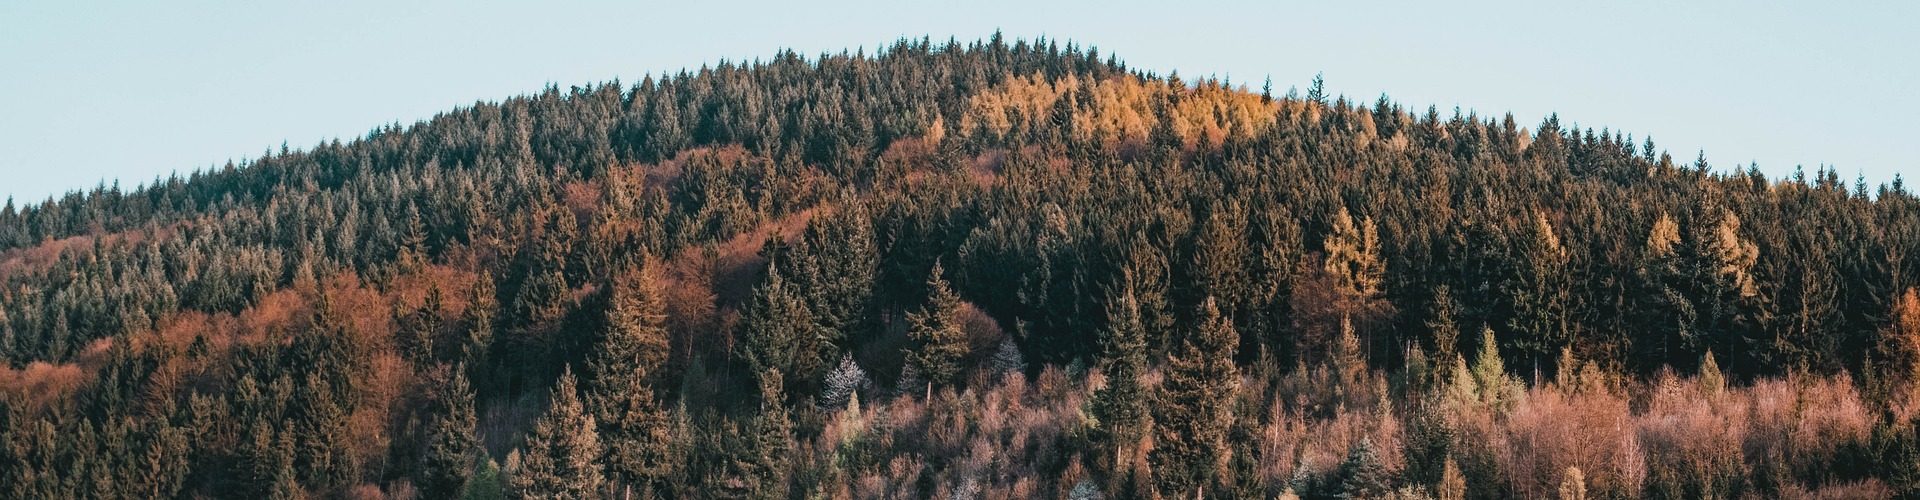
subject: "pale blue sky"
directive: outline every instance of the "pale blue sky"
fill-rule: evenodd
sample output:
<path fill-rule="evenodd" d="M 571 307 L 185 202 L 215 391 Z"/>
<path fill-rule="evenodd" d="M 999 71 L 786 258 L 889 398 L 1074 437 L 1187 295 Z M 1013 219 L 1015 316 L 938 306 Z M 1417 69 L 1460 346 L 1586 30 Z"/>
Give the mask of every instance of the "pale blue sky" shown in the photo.
<path fill-rule="evenodd" d="M 1834 164 L 1848 181 L 1859 173 L 1876 183 L 1920 171 L 1920 28 L 1920 2 L 1590 1 L 1575 4 L 1541 1 L 1443 5 L 1439 2 L 1195 2 L 867 1 L 803 7 L 796 2 L 388 2 L 113 2 L 0 0 L 0 195 L 27 201 L 116 178 L 127 188 L 171 171 L 185 172 L 260 154 L 285 142 L 298 149 L 335 136 L 350 140 L 383 123 L 408 123 L 460 105 L 536 91 L 549 82 L 567 85 L 641 76 L 719 60 L 764 57 L 784 47 L 808 54 L 880 45 L 902 36 L 974 40 L 1001 29 L 1009 36 L 1072 39 L 1118 55 L 1135 67 L 1227 76 L 1255 87 L 1270 74 L 1279 90 L 1324 72 L 1329 90 L 1370 102 L 1383 92 L 1413 109 L 1458 107 L 1495 115 L 1509 111 L 1530 127 L 1551 111 L 1582 125 L 1647 135 L 1682 160 L 1702 149 L 1717 166 L 1756 162 L 1771 175 L 1785 175 L 1798 165 Z"/>

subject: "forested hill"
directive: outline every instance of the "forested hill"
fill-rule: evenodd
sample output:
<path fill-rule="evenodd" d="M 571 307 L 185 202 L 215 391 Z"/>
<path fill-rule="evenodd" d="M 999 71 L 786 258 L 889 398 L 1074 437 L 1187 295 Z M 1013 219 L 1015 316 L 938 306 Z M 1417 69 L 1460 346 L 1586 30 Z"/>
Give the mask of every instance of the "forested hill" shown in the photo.
<path fill-rule="evenodd" d="M 1390 497 L 1404 498 L 1893 496 L 1920 492 L 1920 293 L 1920 202 L 1899 181 L 1875 187 L 1823 170 L 1787 179 L 1671 158 L 1651 142 L 1617 132 L 1424 110 L 1324 95 L 1317 81 L 1302 95 L 1136 71 L 1090 48 L 995 38 L 970 44 L 902 41 L 876 54 L 794 55 L 474 104 L 424 121 L 127 190 L 103 187 L 0 213 L 0 498 L 877 498 Z"/>

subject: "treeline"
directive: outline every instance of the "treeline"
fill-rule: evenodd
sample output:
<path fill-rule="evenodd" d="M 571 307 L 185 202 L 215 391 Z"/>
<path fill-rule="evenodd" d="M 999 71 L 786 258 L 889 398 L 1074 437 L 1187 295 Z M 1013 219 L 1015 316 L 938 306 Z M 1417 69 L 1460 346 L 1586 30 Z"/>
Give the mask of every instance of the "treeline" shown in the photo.
<path fill-rule="evenodd" d="M 1326 96 L 1317 80 L 1303 94 L 1136 71 L 1090 48 L 995 38 L 970 44 L 901 41 L 880 52 L 777 57 L 483 103 L 341 144 L 337 141 L 124 190 L 106 186 L 0 212 L 0 494 L 22 498 L 472 498 L 735 497 L 1144 498 L 1193 496 L 1343 498 L 1883 496 L 1919 492 L 1920 299 L 1919 202 L 1901 183 L 1847 185 L 1831 169 L 1774 180 L 1748 168 L 1677 163 L 1648 140 L 1546 120 L 1529 130 L 1512 121 Z"/>

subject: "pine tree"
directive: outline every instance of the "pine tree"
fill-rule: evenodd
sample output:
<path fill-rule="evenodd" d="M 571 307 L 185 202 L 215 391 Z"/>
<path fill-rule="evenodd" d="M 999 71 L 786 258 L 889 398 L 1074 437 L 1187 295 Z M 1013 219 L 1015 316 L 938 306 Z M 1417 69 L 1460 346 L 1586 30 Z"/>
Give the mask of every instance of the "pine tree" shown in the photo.
<path fill-rule="evenodd" d="M 1894 298 L 1894 303 L 1888 312 L 1889 323 L 1879 332 L 1876 358 L 1885 366 L 1876 370 L 1883 372 L 1876 377 L 1885 388 L 1876 391 L 1901 400 L 1920 401 L 1920 289 L 1909 288 Z"/>
<path fill-rule="evenodd" d="M 1156 432 L 1155 447 L 1150 456 L 1157 484 L 1163 496 L 1184 496 L 1202 493 L 1219 478 L 1230 452 L 1226 442 L 1226 431 L 1231 427 L 1234 415 L 1232 408 L 1239 381 L 1233 358 L 1238 336 L 1229 321 L 1220 315 L 1213 299 L 1209 298 L 1200 305 L 1197 328 L 1188 334 L 1175 354 L 1168 359 L 1166 375 L 1153 411 Z"/>
<path fill-rule="evenodd" d="M 1371 499 L 1385 497 L 1392 489 L 1388 472 L 1373 447 L 1370 438 L 1364 436 L 1350 450 L 1338 471 L 1340 492 L 1336 498 L 1349 499 Z"/>
<path fill-rule="evenodd" d="M 960 299 L 951 290 L 943 275 L 942 266 L 936 261 L 927 280 L 928 299 L 925 305 L 908 315 L 909 336 L 914 342 L 913 350 L 908 355 L 908 362 L 916 368 L 916 373 L 926 381 L 929 396 L 933 387 L 949 385 L 956 381 L 961 369 L 960 362 L 967 351 L 967 338 L 959 323 Z"/>
<path fill-rule="evenodd" d="M 1012 335 L 1003 336 L 990 361 L 995 378 L 1024 373 L 1026 361 Z"/>
<path fill-rule="evenodd" d="M 788 474 L 793 443 L 793 426 L 789 412 L 784 403 L 781 388 L 783 384 L 782 375 L 777 369 L 760 373 L 759 381 L 760 409 L 746 433 L 748 441 L 747 471 L 755 498 L 786 498 Z"/>
<path fill-rule="evenodd" d="M 1517 335 L 1515 346 L 1536 364 L 1573 340 L 1569 317 L 1569 301 L 1572 293 L 1568 267 L 1569 257 L 1553 227 L 1542 212 L 1536 211 L 1523 237 L 1519 239 L 1517 264 L 1501 287 L 1513 313 L 1507 324 L 1509 330 Z"/>
<path fill-rule="evenodd" d="M 1430 332 L 1434 349 L 1434 358 L 1443 361 L 1451 360 L 1459 353 L 1459 329 L 1456 322 L 1457 306 L 1447 285 L 1440 285 L 1435 287 L 1431 301 L 1431 306 L 1424 324 Z"/>
<path fill-rule="evenodd" d="M 1343 296 L 1355 301 L 1379 298 L 1381 294 L 1385 270 L 1380 254 L 1377 229 L 1371 217 L 1365 218 L 1356 222 L 1343 206 L 1334 218 L 1332 232 L 1325 240 L 1326 268 L 1335 277 L 1337 291 Z"/>
<path fill-rule="evenodd" d="M 458 498 L 464 495 L 483 454 L 476 428 L 477 422 L 474 410 L 474 394 L 464 374 L 464 366 L 457 366 L 455 371 L 448 376 L 437 399 L 437 410 L 428 425 L 427 448 L 422 459 L 419 487 L 427 498 Z"/>
<path fill-rule="evenodd" d="M 624 498 L 631 488 L 639 488 L 642 496 L 661 487 L 676 460 L 670 456 L 669 416 L 654 398 L 652 379 L 668 355 L 668 336 L 665 326 L 665 308 L 651 259 L 643 256 L 637 268 L 621 273 L 614 282 L 604 331 L 589 357 L 588 371 L 592 378 L 588 386 L 586 402 L 600 425 L 601 438 L 606 442 L 608 476 Z"/>
<path fill-rule="evenodd" d="M 1705 354 L 1701 362 L 1697 380 L 1701 393 L 1710 396 L 1716 396 L 1725 390 L 1725 379 L 1714 356 L 1713 351 L 1709 350 Z"/>
<path fill-rule="evenodd" d="M 602 451 L 594 417 L 586 412 L 578 397 L 576 380 L 569 367 L 552 389 L 549 409 L 534 424 L 527 436 L 525 445 L 513 470 L 509 470 L 510 488 L 517 498 L 538 499 L 595 499 L 604 497 L 603 485 L 604 479 L 598 462 Z"/>
<path fill-rule="evenodd" d="M 749 368 L 755 371 L 777 370 L 803 380 L 815 380 L 822 367 L 821 353 L 824 345 L 805 303 L 779 271 L 779 266 L 770 266 L 768 278 L 755 290 L 741 324 L 745 337 L 740 345 Z"/>
<path fill-rule="evenodd" d="M 469 292 L 467 308 L 463 311 L 461 321 L 463 332 L 456 354 L 455 364 L 467 366 L 468 371 L 465 375 L 484 386 L 486 379 L 479 375 L 493 373 L 489 353 L 493 346 L 497 307 L 495 295 L 496 291 L 492 279 L 483 276 L 478 278 Z"/>
<path fill-rule="evenodd" d="M 878 253 L 870 215 L 864 202 L 850 196 L 839 209 L 811 221 L 794 246 L 791 257 L 781 262 L 792 268 L 791 282 L 804 293 L 808 307 L 816 323 L 833 343 L 842 348 L 861 345 L 871 337 L 877 315 L 873 298 L 879 267 Z"/>
<path fill-rule="evenodd" d="M 1474 387 L 1478 389 L 1479 403 L 1493 407 L 1503 408 L 1512 403 L 1520 393 L 1519 382 L 1512 379 L 1506 372 L 1497 341 L 1491 328 L 1483 328 L 1479 351 L 1475 359 L 1471 373 Z"/>
<path fill-rule="evenodd" d="M 1123 287 L 1120 294 L 1107 308 L 1107 332 L 1104 338 L 1105 355 L 1102 360 L 1108 384 L 1095 394 L 1094 408 L 1113 455 L 1114 467 L 1126 467 L 1128 456 L 1145 435 L 1148 427 L 1148 401 L 1150 397 L 1140 379 L 1146 373 L 1148 363 L 1146 333 L 1131 287 Z"/>
<path fill-rule="evenodd" d="M 860 391 L 870 385 L 867 374 L 855 361 L 851 355 L 843 355 L 841 360 L 834 369 L 828 372 L 823 384 L 819 405 L 822 410 L 834 412 L 848 408 L 849 402 L 857 400 Z"/>

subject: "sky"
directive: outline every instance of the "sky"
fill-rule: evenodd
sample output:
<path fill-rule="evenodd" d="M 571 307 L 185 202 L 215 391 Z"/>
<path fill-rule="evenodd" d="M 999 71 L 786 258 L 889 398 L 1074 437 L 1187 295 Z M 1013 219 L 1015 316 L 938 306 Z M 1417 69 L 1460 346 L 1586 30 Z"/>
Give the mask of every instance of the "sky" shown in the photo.
<path fill-rule="evenodd" d="M 857 1 L 803 5 L 799 2 L 478 2 L 425 1 L 147 2 L 0 0 L 0 195 L 28 202 L 117 180 L 125 188 L 257 156 L 286 144 L 298 150 L 334 138 L 348 141 L 384 124 L 408 124 L 459 106 L 569 85 L 622 80 L 716 62 L 765 58 L 786 47 L 804 54 L 879 47 L 901 37 L 976 40 L 1000 31 L 1010 38 L 1048 37 L 1097 47 L 1136 68 L 1224 78 L 1256 88 L 1269 77 L 1277 90 L 1306 84 L 1323 73 L 1328 91 L 1371 102 L 1383 93 L 1410 108 L 1476 111 L 1484 117 L 1509 113 L 1529 127 L 1554 112 L 1565 122 L 1647 136 L 1682 161 L 1702 152 L 1717 167 L 1754 164 L 1775 177 L 1830 164 L 1846 179 L 1862 176 L 1874 184 L 1920 172 L 1920 28 L 1920 2 L 1632 1 L 1544 2 L 1217 2 Z"/>

